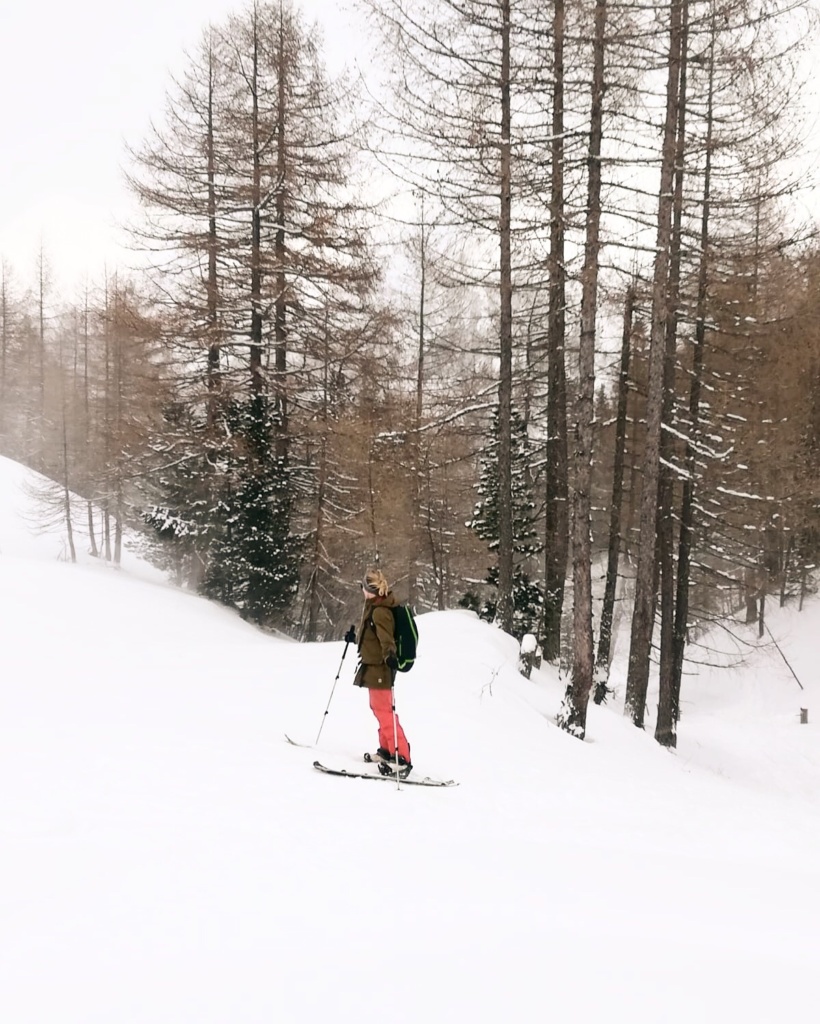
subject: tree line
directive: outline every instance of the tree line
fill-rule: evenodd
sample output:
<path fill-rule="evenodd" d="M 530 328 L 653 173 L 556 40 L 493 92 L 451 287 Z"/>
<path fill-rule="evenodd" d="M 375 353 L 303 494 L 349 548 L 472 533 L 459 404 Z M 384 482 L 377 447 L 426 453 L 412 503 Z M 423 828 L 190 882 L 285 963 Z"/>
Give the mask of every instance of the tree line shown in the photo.
<path fill-rule="evenodd" d="M 559 722 L 583 738 L 589 699 L 607 699 L 614 623 L 626 614 L 630 633 L 626 712 L 643 728 L 651 667 L 659 666 L 656 739 L 674 747 L 685 658 L 704 623 L 740 617 L 764 630 L 766 599 L 805 595 L 818 554 L 818 445 L 820 441 L 820 344 L 816 315 L 820 253 L 800 210 L 802 47 L 813 23 L 810 6 L 798 0 L 680 0 L 644 3 L 513 0 L 361 0 L 374 50 L 366 79 L 328 74 L 319 32 L 290 0 L 257 0 L 204 32 L 149 133 L 129 148 L 129 183 L 143 210 L 132 234 L 147 258 L 141 272 L 116 271 L 69 300 L 51 288 L 45 251 L 25 287 L 4 263 L 0 295 L 0 446 L 54 480 L 48 506 L 65 521 L 70 551 L 79 516 L 92 553 L 118 562 L 124 525 L 136 530 L 146 551 L 181 583 L 236 608 L 247 620 L 309 640 L 333 638 L 351 621 L 362 564 L 382 562 L 417 610 L 468 606 L 516 636 L 534 632 L 547 660 L 564 664 L 569 680 Z"/>

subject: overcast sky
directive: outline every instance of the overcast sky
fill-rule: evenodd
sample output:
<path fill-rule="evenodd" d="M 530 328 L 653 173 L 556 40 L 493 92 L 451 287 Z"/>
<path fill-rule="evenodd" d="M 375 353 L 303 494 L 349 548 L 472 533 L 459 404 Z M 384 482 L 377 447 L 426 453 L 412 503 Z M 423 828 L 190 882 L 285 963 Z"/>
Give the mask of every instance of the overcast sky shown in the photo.
<path fill-rule="evenodd" d="M 0 96 L 4 98 L 2 115 L 3 153 L 0 163 L 0 253 L 11 265 L 21 286 L 33 282 L 36 254 L 42 241 L 59 287 L 70 290 L 85 278 L 100 279 L 105 265 L 128 259 L 119 247 L 119 225 L 127 216 L 130 200 L 123 179 L 125 141 L 136 145 L 144 135 L 150 118 L 161 114 L 170 73 L 182 67 L 185 48 L 193 48 L 206 25 L 245 5 L 239 0 L 140 0 L 136 3 L 105 0 L 0 0 L 0 36 L 4 47 L 0 63 Z M 357 36 L 346 0 L 300 0 L 302 11 L 325 26 L 327 63 L 333 69 L 355 56 Z"/>
<path fill-rule="evenodd" d="M 101 280 L 105 266 L 126 265 L 134 258 L 118 245 L 124 237 L 120 227 L 133 207 L 123 179 L 126 143 L 139 144 L 151 118 L 161 116 L 170 73 L 182 69 L 185 50 L 193 48 L 207 24 L 245 6 L 243 0 L 68 0 L 0 0 L 0 38 L 3 42 L 0 70 L 3 151 L 0 161 L 0 255 L 12 265 L 21 286 L 34 283 L 37 252 L 42 242 L 53 269 L 54 281 L 67 295 L 87 278 Z M 351 9 L 351 0 L 299 0 L 304 13 L 324 26 L 326 60 L 332 72 L 367 51 L 360 23 Z M 817 110 L 809 100 L 806 114 L 818 138 Z"/>

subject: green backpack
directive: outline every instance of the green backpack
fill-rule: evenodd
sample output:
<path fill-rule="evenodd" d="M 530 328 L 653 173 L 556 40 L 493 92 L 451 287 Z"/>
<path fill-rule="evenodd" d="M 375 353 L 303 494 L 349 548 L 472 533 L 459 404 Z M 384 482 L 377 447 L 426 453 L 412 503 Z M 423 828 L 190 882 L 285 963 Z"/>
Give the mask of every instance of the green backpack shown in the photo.
<path fill-rule="evenodd" d="M 418 638 L 418 631 L 412 609 L 407 605 L 398 605 L 390 609 L 394 619 L 394 635 L 397 652 L 398 672 L 408 672 L 413 667 L 416 657 Z M 375 627 L 371 613 L 370 624 L 375 632 Z"/>

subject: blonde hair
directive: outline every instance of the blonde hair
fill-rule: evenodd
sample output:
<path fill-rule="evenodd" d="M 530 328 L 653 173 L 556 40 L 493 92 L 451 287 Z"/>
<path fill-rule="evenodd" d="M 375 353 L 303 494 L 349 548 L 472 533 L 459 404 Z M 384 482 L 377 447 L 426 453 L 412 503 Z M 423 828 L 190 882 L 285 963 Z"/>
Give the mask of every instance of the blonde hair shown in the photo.
<path fill-rule="evenodd" d="M 363 588 L 375 596 L 383 597 L 387 596 L 389 589 L 389 585 L 387 579 L 381 570 L 377 568 L 368 568 L 363 577 Z"/>

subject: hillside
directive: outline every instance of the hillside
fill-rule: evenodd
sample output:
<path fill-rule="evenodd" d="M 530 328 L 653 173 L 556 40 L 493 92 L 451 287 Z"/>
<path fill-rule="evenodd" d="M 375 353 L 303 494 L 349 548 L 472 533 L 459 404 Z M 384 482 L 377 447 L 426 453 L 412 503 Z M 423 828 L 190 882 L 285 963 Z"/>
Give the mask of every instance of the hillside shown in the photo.
<path fill-rule="evenodd" d="M 464 611 L 420 615 L 420 662 L 397 687 L 397 706 L 412 746 L 417 773 L 458 779 L 453 790 L 406 788 L 320 776 L 310 763 L 356 766 L 362 751 L 375 747 L 375 728 L 363 693 L 351 686 L 355 659 L 347 652 L 317 751 L 289 746 L 283 734 L 311 744 L 320 726 L 343 651 L 343 643 L 303 645 L 264 636 L 224 609 L 170 587 L 132 553 L 118 571 L 87 558 L 77 567 L 62 562 L 60 538 L 30 534 L 22 468 L 0 458 L 0 831 L 0 1019 L 5 1024 L 372 1024 L 444 1024 L 546 1019 L 556 1022 L 762 1022 L 813 1019 L 820 913 L 820 771 L 816 655 L 820 607 L 773 613 L 770 627 L 805 688 L 802 692 L 776 649 L 749 647 L 744 663 L 728 670 L 689 666 L 678 750 L 670 754 L 622 718 L 618 701 L 590 711 L 587 742 L 579 743 L 553 725 L 563 687 L 552 670 L 518 676 L 515 642 Z M 799 707 L 809 708 L 809 725 L 799 725 Z"/>

